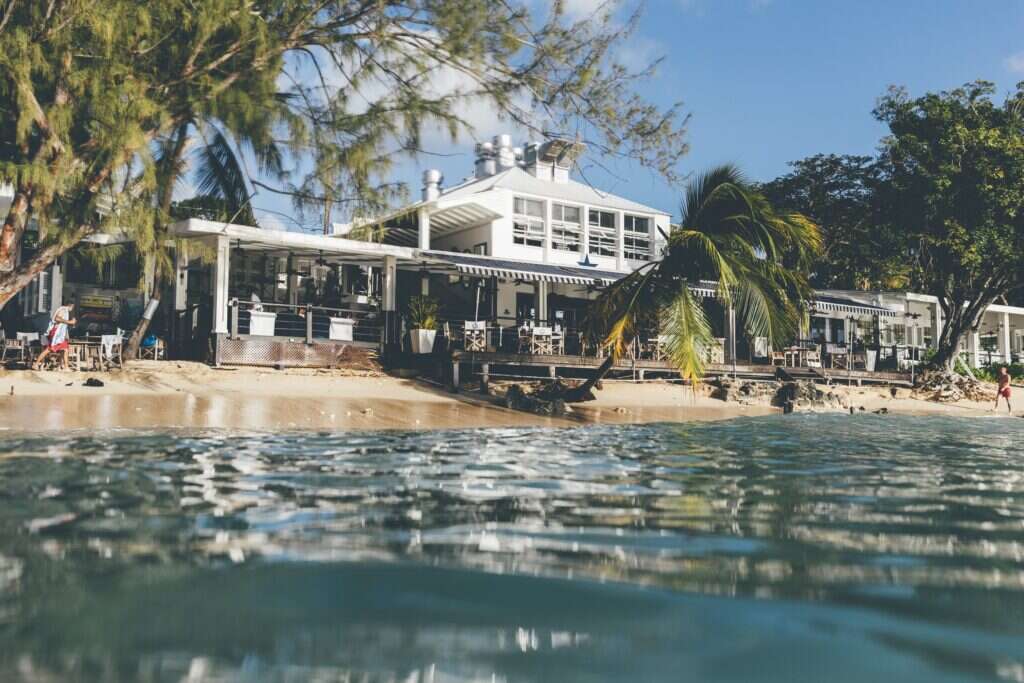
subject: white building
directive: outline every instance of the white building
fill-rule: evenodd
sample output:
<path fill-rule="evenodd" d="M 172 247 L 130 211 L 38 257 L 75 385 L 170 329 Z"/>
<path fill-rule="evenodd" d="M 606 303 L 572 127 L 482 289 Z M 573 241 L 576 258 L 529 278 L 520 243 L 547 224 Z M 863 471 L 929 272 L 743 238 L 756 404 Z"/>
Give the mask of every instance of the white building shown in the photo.
<path fill-rule="evenodd" d="M 671 225 L 668 212 L 601 191 L 571 178 L 569 173 L 582 146 L 562 140 L 526 144 L 525 148 L 513 148 L 509 135 L 499 135 L 491 142 L 478 145 L 473 176 L 446 187 L 439 171 L 424 172 L 421 201 L 361 224 L 381 226 L 377 237 L 386 244 L 414 247 L 423 255 L 453 265 L 458 272 L 468 275 L 498 278 L 492 313 L 497 317 L 547 319 L 554 317 L 552 298 L 585 300 L 594 294 L 579 287 L 607 282 L 626 274 L 658 254 Z M 523 301 L 533 297 L 532 314 L 525 311 Z M 343 225 L 338 232 L 347 233 L 351 227 Z M 425 270 L 438 273 L 434 266 Z"/>

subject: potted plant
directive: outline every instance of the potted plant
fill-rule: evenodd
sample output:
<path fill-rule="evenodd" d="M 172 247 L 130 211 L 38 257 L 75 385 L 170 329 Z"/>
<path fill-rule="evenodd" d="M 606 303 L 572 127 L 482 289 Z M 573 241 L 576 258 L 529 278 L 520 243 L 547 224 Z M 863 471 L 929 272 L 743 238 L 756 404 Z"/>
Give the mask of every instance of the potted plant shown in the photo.
<path fill-rule="evenodd" d="M 437 328 L 438 303 L 433 298 L 426 296 L 416 296 L 411 299 L 409 305 L 409 313 L 411 348 L 413 353 L 420 354 L 431 353 L 433 349 Z"/>

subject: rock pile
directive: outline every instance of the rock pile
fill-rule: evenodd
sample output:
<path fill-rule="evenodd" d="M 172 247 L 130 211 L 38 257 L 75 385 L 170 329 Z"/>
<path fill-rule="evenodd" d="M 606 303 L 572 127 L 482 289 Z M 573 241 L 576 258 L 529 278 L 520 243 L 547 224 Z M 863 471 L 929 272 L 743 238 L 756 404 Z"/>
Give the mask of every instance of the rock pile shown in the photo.
<path fill-rule="evenodd" d="M 938 402 L 956 402 L 964 399 L 974 401 L 988 402 L 993 400 L 995 395 L 993 388 L 983 382 L 955 373 L 943 371 L 928 371 L 918 376 L 915 388 L 916 393 L 926 399 Z"/>
<path fill-rule="evenodd" d="M 711 391 L 710 397 L 729 402 L 736 402 L 747 405 L 771 403 L 778 391 L 782 382 L 759 382 L 739 380 L 731 380 L 727 378 L 720 378 L 709 381 Z"/>
<path fill-rule="evenodd" d="M 840 395 L 834 392 L 821 390 L 811 381 L 794 381 L 782 383 L 775 396 L 773 404 L 783 407 L 785 412 L 827 410 L 845 410 L 848 406 L 846 400 Z"/>

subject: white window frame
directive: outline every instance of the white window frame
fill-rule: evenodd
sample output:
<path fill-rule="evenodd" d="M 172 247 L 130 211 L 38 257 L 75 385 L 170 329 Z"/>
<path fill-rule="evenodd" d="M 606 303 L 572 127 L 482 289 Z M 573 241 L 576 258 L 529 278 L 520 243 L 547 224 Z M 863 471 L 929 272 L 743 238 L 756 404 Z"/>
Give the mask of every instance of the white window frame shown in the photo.
<path fill-rule="evenodd" d="M 546 214 L 544 202 L 540 200 L 523 197 L 514 197 L 513 204 L 513 243 L 518 245 L 539 248 L 543 247 L 546 235 L 545 224 L 545 218 Z M 536 204 L 539 208 L 539 212 L 535 214 L 530 212 L 530 204 Z"/>
<path fill-rule="evenodd" d="M 582 247 L 583 237 L 583 229 L 582 222 L 583 208 L 578 206 L 552 202 L 551 211 L 552 220 L 551 229 L 551 248 L 554 250 L 579 253 Z M 576 222 L 566 219 L 566 209 L 574 210 L 578 213 Z"/>
<path fill-rule="evenodd" d="M 587 249 L 589 254 L 616 258 L 618 249 L 618 239 L 615 212 L 607 211 L 597 208 L 589 208 L 588 213 L 588 228 L 589 236 Z M 611 216 L 611 227 L 601 225 L 601 215 Z M 597 223 L 592 220 L 595 214 L 597 215 Z"/>
<path fill-rule="evenodd" d="M 623 246 L 624 258 L 636 261 L 650 261 L 653 253 L 652 247 L 651 228 L 652 221 L 651 217 L 628 214 L 623 214 L 624 227 L 623 238 L 624 242 Z M 642 231 L 636 229 L 638 222 L 642 222 L 644 227 Z"/>

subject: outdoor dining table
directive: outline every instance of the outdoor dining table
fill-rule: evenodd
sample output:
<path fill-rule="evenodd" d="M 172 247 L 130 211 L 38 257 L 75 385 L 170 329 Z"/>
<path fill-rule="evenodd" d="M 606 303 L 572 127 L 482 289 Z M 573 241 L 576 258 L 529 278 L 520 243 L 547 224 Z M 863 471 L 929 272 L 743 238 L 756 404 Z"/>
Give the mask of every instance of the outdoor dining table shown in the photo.
<path fill-rule="evenodd" d="M 784 350 L 786 357 L 786 363 L 787 367 L 803 367 L 807 349 L 799 347 L 791 347 Z"/>

